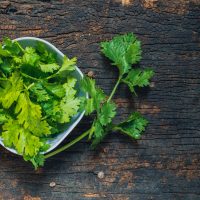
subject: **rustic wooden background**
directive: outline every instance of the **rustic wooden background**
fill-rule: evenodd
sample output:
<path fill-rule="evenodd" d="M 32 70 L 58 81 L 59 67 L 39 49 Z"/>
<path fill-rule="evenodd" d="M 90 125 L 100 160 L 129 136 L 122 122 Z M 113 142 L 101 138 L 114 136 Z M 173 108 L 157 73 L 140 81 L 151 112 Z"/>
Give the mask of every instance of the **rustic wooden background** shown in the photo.
<path fill-rule="evenodd" d="M 78 65 L 83 72 L 94 71 L 98 83 L 108 94 L 117 77 L 117 71 L 109 65 L 108 61 L 103 58 L 99 51 L 99 42 L 108 39 L 119 33 L 133 32 L 141 39 L 143 48 L 143 59 L 140 66 L 152 66 L 156 73 L 150 88 L 140 92 L 138 98 L 131 96 L 126 88 L 122 86 L 115 97 L 119 107 L 119 114 L 116 120 L 122 119 L 129 114 L 131 110 L 139 110 L 149 119 L 150 123 L 142 139 L 137 142 L 131 141 L 128 137 L 112 134 L 104 141 L 96 151 L 91 150 L 85 140 L 71 149 L 47 160 L 45 167 L 35 172 L 31 165 L 22 161 L 23 160 L 0 147 L 0 200 L 90 200 L 103 199 L 126 200 L 144 200 L 148 199 L 163 200 L 196 200 L 200 199 L 200 80 L 200 0 L 116 0 L 30 0 L 10 1 L 0 1 L 0 40 L 4 35 L 13 38 L 24 36 L 34 36 L 43 38 L 51 42 L 69 56 L 78 56 Z M 74 130 L 70 139 L 87 128 L 90 120 L 84 119 L 78 127 Z M 55 187 L 50 187 L 51 182 L 55 182 Z"/>

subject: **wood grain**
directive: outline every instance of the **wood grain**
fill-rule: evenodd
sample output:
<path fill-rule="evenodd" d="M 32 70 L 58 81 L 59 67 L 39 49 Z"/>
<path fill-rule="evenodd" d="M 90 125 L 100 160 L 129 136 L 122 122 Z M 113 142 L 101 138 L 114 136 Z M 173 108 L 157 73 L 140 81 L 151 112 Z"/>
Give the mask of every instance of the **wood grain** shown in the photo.
<path fill-rule="evenodd" d="M 84 141 L 67 151 L 47 160 L 45 167 L 36 171 L 19 157 L 12 154 L 0 147 L 0 200 L 61 200 L 65 199 L 74 200 L 112 199 L 117 200 L 137 200 L 156 199 L 169 200 L 173 199 L 196 200 L 200 199 L 200 109 L 200 0 L 176 0 L 172 1 L 160 0 L 131 0 L 127 1 L 113 0 L 42 0 L 20 1 L 0 1 L 0 38 L 7 36 L 14 38 L 25 36 L 41 37 L 51 42 L 62 51 L 71 57 L 78 56 L 78 65 L 83 72 L 93 71 L 98 83 L 108 94 L 116 80 L 117 72 L 100 53 L 98 42 L 112 38 L 117 33 L 134 32 L 142 42 L 143 50 L 143 59 L 140 67 L 152 66 L 156 73 L 150 88 L 138 92 L 138 98 L 132 96 L 124 86 L 120 86 L 120 90 L 115 96 L 119 112 L 116 121 L 125 118 L 133 109 L 141 112 L 149 119 L 150 123 L 142 139 L 138 142 L 132 141 L 127 137 L 115 134 L 109 135 L 96 151 L 90 149 L 88 143 Z M 91 120 L 85 118 L 68 139 L 69 140 L 80 133 L 88 127 Z M 52 182 L 56 182 L 55 188 L 48 185 Z M 104 177 L 98 178 L 99 171 Z"/>

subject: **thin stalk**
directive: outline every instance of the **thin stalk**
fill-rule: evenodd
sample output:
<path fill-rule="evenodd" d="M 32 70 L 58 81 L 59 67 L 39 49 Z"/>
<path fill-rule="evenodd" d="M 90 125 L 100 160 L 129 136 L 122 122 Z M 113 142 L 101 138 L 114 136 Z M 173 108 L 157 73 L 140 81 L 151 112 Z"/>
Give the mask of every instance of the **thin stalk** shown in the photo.
<path fill-rule="evenodd" d="M 9 80 L 6 78 L 0 78 L 0 80 Z"/>
<path fill-rule="evenodd" d="M 27 78 L 31 78 L 30 79 L 39 81 L 40 79 L 30 76 L 21 72 L 21 75 Z"/>
<path fill-rule="evenodd" d="M 34 86 L 35 83 L 30 84 L 27 88 L 28 91 L 32 86 Z"/>
<path fill-rule="evenodd" d="M 123 76 L 119 76 L 119 77 L 110 95 L 107 101 L 108 102 L 111 100 L 117 89 L 117 88 L 121 81 L 122 77 Z"/>
<path fill-rule="evenodd" d="M 75 144 L 81 140 L 88 135 L 89 135 L 90 131 L 90 129 L 88 130 L 73 140 L 67 144 L 56 150 L 52 152 L 45 155 L 45 159 L 49 158 L 67 149 Z"/>
<path fill-rule="evenodd" d="M 46 78 L 48 80 L 57 76 L 57 74 L 54 74 L 50 75 L 50 76 Z"/>

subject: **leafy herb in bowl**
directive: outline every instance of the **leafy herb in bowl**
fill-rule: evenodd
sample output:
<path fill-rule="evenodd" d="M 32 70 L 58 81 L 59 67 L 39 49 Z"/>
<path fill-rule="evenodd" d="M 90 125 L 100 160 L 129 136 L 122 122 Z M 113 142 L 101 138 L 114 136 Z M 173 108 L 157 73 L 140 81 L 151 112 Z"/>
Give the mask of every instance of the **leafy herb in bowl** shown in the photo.
<path fill-rule="evenodd" d="M 30 160 L 36 168 L 43 163 L 43 156 L 42 152 L 47 152 L 54 149 L 69 133 L 81 119 L 84 114 L 79 112 L 80 101 L 80 97 L 85 97 L 85 93 L 80 91 L 80 81 L 83 75 L 76 66 L 76 58 L 69 59 L 65 56 L 51 44 L 43 40 L 36 38 L 27 37 L 25 38 L 20 38 L 14 41 L 7 38 L 3 39 L 3 43 L 0 47 L 0 122 L 2 131 L 0 132 L 1 143 L 11 151 L 19 154 L 23 156 L 25 160 Z"/>
<path fill-rule="evenodd" d="M 0 48 L 0 56 L 3 58 L 0 66 L 1 72 L 0 85 L 2 89 L 0 89 L 1 116 L 0 121 L 2 128 L 1 138 L 6 146 L 13 146 L 23 155 L 26 160 L 30 160 L 36 168 L 43 165 L 44 160 L 57 154 L 69 148 L 84 138 L 87 137 L 92 144 L 93 149 L 110 133 L 121 133 L 126 135 L 133 139 L 140 139 L 143 132 L 149 122 L 138 112 L 133 112 L 126 120 L 114 125 L 113 120 L 117 112 L 117 104 L 112 100 L 115 93 L 118 88 L 119 84 L 126 84 L 132 93 L 136 94 L 135 90 L 136 86 L 141 88 L 150 84 L 150 80 L 154 74 L 153 69 L 140 69 L 132 66 L 138 63 L 141 59 L 141 44 L 134 34 L 128 32 L 128 34 L 116 36 L 112 40 L 101 43 L 101 51 L 111 61 L 113 66 L 117 67 L 119 71 L 119 75 L 115 85 L 110 95 L 106 95 L 102 89 L 97 86 L 95 80 L 85 76 L 79 83 L 83 95 L 76 96 L 75 80 L 71 73 L 74 69 L 75 63 L 75 59 L 68 60 L 65 56 L 62 64 L 56 63 L 45 49 L 39 46 L 34 52 L 24 49 L 17 43 L 13 43 L 9 40 L 5 40 L 4 48 Z M 76 138 L 62 147 L 44 155 L 40 153 L 46 150 L 48 145 L 45 142 L 49 136 L 53 137 L 63 129 L 62 124 L 68 123 L 78 111 L 80 105 L 80 110 L 85 110 L 85 115 L 96 114 L 90 128 L 81 134 Z M 16 57 L 11 51 L 13 61 L 8 65 L 4 64 L 9 56 L 8 49 L 9 45 L 14 45 L 18 53 Z M 40 137 L 35 142 L 30 144 L 34 146 L 34 152 L 25 149 L 25 145 L 29 145 L 29 140 L 27 136 L 36 137 Z M 6 98 L 2 92 L 6 89 L 15 93 Z M 37 51 L 47 56 L 44 58 L 36 56 Z M 18 55 L 21 55 L 25 51 L 26 55 L 19 59 Z M 11 104 L 5 100 L 10 98 L 12 96 Z M 40 115 L 40 119 L 38 123 L 34 122 Z M 31 115 L 32 123 L 27 123 Z M 50 56 L 50 63 L 45 58 Z M 30 111 L 25 113 L 25 107 Z M 60 90 L 61 85 L 65 90 Z M 86 99 L 86 93 L 90 95 Z M 40 105 L 41 109 L 35 109 Z M 25 62 L 25 66 L 20 63 Z M 34 63 L 29 66 L 29 62 Z M 16 134 L 11 134 L 17 130 Z M 14 74 L 12 69 L 16 70 Z M 15 85 L 14 89 L 11 84 Z M 10 66 L 8 70 L 6 66 Z M 17 76 L 13 78 L 13 74 Z M 40 145 L 36 146 L 37 142 Z"/>

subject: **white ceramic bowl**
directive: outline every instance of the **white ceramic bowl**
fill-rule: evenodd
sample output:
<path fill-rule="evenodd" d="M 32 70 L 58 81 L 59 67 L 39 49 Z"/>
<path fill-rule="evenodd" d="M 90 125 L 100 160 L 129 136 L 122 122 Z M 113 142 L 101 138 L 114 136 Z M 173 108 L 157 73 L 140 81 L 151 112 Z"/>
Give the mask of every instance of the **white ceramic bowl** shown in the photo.
<path fill-rule="evenodd" d="M 47 153 L 51 151 L 57 147 L 70 133 L 80 121 L 82 118 L 84 114 L 84 110 L 83 112 L 79 112 L 74 116 L 71 118 L 70 122 L 66 124 L 66 129 L 65 131 L 61 133 L 56 135 L 54 138 L 49 140 L 48 143 L 49 145 L 50 143 L 50 148 L 45 152 L 43 153 Z M 48 50 L 57 54 L 57 59 L 59 63 L 61 63 L 64 56 L 64 54 L 53 45 L 50 43 L 42 39 L 34 37 L 22 37 L 14 40 L 14 41 L 18 41 L 22 46 L 22 47 L 31 46 L 36 46 L 39 41 L 40 44 L 40 42 L 44 44 Z M 80 82 L 81 78 L 82 80 L 83 75 L 79 68 L 77 66 L 76 69 L 73 73 L 73 76 L 78 79 L 77 84 L 77 96 L 83 96 L 87 97 L 87 94 L 84 93 L 80 91 L 80 86 L 79 88 Z M 16 150 L 12 148 L 5 147 L 1 139 L 0 140 L 0 144 L 8 150 L 13 153 L 18 154 Z"/>

